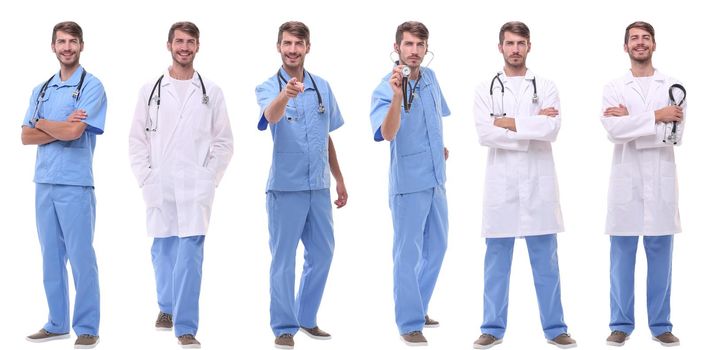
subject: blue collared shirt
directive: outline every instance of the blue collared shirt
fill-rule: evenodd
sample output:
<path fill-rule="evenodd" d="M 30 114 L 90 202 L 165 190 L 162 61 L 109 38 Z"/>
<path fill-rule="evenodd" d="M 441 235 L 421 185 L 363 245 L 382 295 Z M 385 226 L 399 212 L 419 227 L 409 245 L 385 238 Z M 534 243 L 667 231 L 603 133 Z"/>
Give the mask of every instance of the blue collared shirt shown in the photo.
<path fill-rule="evenodd" d="M 415 95 L 409 112 L 401 111 L 401 123 L 400 128 L 394 139 L 390 144 L 390 156 L 389 189 L 390 195 L 415 192 L 444 184 L 446 180 L 443 137 L 442 117 L 450 115 L 449 109 L 441 91 L 434 72 L 427 68 L 421 68 L 422 78 L 415 90 Z M 377 88 L 373 91 L 370 117 L 375 141 L 383 141 L 380 128 L 385 118 L 392 100 L 393 92 L 389 84 L 390 72 L 383 79 Z M 415 86 L 415 81 L 410 81 L 410 87 Z"/>
<path fill-rule="evenodd" d="M 38 117 L 53 121 L 65 121 L 72 112 L 78 109 L 86 110 L 87 117 L 83 122 L 87 124 L 85 131 L 78 139 L 70 141 L 54 141 L 37 147 L 37 152 L 34 182 L 39 183 L 84 186 L 94 186 L 92 164 L 96 140 L 96 134 L 103 134 L 107 107 L 107 100 L 103 86 L 99 80 L 88 72 L 85 77 L 78 100 L 73 97 L 74 93 L 78 86 L 84 67 L 79 67 L 67 81 L 61 81 L 59 72 L 48 83 L 43 99 L 38 101 L 38 97 L 44 82 L 36 87 L 32 93 L 26 115 L 23 122 L 24 127 L 35 127 L 31 122 L 36 110 Z"/>
<path fill-rule="evenodd" d="M 294 98 L 289 100 L 285 109 L 285 114 L 278 123 L 268 124 L 264 114 L 265 110 L 280 92 L 280 85 L 283 89 L 291 78 L 281 67 L 280 73 L 286 81 L 279 84 L 277 73 L 256 88 L 256 96 L 261 109 L 258 126 L 258 130 L 265 130 L 269 125 L 274 143 L 271 168 L 266 190 L 289 191 L 315 190 L 330 188 L 330 176 L 328 142 L 328 134 L 341 126 L 344 122 L 334 96 L 328 83 L 320 77 L 306 73 L 303 80 L 305 91 Z M 310 75 L 314 80 L 322 99 L 325 109 L 325 113 L 318 113 L 319 103 Z"/>

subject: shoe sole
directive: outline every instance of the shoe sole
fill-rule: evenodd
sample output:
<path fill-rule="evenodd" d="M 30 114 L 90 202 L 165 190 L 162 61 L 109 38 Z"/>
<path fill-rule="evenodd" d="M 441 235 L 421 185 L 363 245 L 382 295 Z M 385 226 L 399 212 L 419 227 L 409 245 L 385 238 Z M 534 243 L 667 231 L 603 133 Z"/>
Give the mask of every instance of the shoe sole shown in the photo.
<path fill-rule="evenodd" d="M 56 340 L 66 339 L 70 338 L 70 334 L 69 333 L 43 338 L 34 339 L 27 337 L 25 339 L 30 342 L 37 343 L 41 343 Z"/>
<path fill-rule="evenodd" d="M 97 339 L 95 343 L 90 345 L 79 345 L 75 344 L 74 347 L 76 349 L 92 349 L 96 347 L 99 344 L 100 340 L 101 339 Z"/>
<path fill-rule="evenodd" d="M 504 341 L 501 339 L 499 339 L 488 345 L 482 345 L 474 344 L 473 347 L 475 349 L 488 349 L 494 346 L 501 344 Z"/>
<path fill-rule="evenodd" d="M 329 340 L 333 337 L 331 335 L 325 336 L 321 336 L 315 335 L 311 333 L 307 330 L 301 327 L 300 329 L 304 334 L 313 339 L 320 340 Z"/>
<path fill-rule="evenodd" d="M 186 349 L 197 349 L 201 348 L 201 345 L 199 344 L 193 344 L 183 345 L 178 342 L 178 346 L 179 344 L 181 348 Z"/>
<path fill-rule="evenodd" d="M 659 342 L 662 346 L 669 347 L 678 346 L 680 345 L 680 341 L 679 341 L 672 343 L 667 343 L 663 342 L 657 338 L 656 337 L 652 337 L 652 340 Z"/>
<path fill-rule="evenodd" d="M 294 349 L 294 346 L 284 345 L 275 344 L 274 347 L 278 349 Z"/>
<path fill-rule="evenodd" d="M 428 346 L 428 343 L 426 342 L 410 342 L 406 341 L 403 337 L 400 338 L 406 345 L 411 346 Z"/>
<path fill-rule="evenodd" d="M 426 324 L 425 323 L 424 328 L 436 328 L 440 327 L 439 323 L 437 324 Z"/>
<path fill-rule="evenodd" d="M 551 340 L 546 341 L 550 344 L 562 349 L 568 349 L 577 347 L 577 343 L 569 344 L 560 344 L 555 342 Z"/>
<path fill-rule="evenodd" d="M 166 328 L 168 327 L 157 327 L 156 325 L 155 330 L 161 332 L 171 331 L 173 329 L 172 327 Z"/>
<path fill-rule="evenodd" d="M 606 341 L 606 345 L 611 346 L 620 347 L 625 345 L 625 342 L 629 340 L 629 336 L 627 336 L 624 341 L 620 343 L 611 341 Z"/>

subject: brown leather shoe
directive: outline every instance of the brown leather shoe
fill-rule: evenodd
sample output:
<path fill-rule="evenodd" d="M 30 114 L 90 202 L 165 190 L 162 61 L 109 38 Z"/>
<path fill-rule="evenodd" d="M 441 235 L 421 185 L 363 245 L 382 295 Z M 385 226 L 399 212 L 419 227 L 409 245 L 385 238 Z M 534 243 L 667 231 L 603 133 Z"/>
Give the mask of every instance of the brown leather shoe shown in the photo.
<path fill-rule="evenodd" d="M 425 320 L 424 327 L 427 328 L 435 328 L 439 327 L 440 323 L 437 321 L 433 319 L 432 319 L 427 315 L 425 315 Z"/>
<path fill-rule="evenodd" d="M 502 343 L 504 341 L 501 339 L 499 339 L 492 335 L 488 334 L 483 334 L 473 343 L 473 348 L 478 349 L 488 349 L 494 346 Z"/>
<path fill-rule="evenodd" d="M 37 343 L 51 341 L 53 340 L 66 339 L 70 337 L 70 333 L 53 333 L 49 332 L 43 328 L 35 333 L 27 336 L 26 340 Z"/>
<path fill-rule="evenodd" d="M 666 346 L 668 347 L 675 346 L 679 346 L 680 344 L 679 338 L 675 336 L 670 332 L 666 332 L 662 334 L 654 337 L 652 339 L 659 342 L 662 346 Z"/>
<path fill-rule="evenodd" d="M 423 335 L 424 334 L 420 331 L 414 331 L 401 335 L 402 342 L 403 341 L 406 345 L 413 346 L 426 346 L 428 345 L 427 340 Z"/>
<path fill-rule="evenodd" d="M 331 339 L 331 335 L 328 333 L 322 330 L 317 326 L 316 326 L 312 328 L 300 327 L 300 328 L 305 334 L 314 339 L 323 340 L 327 340 Z"/>
<path fill-rule="evenodd" d="M 293 334 L 286 333 L 280 335 L 275 338 L 275 347 L 281 349 L 293 349 L 294 347 L 294 343 Z"/>
<path fill-rule="evenodd" d="M 185 335 L 178 336 L 178 344 L 184 349 L 197 349 L 201 348 L 201 343 L 191 334 L 183 334 Z"/>
<path fill-rule="evenodd" d="M 167 331 L 171 330 L 173 326 L 173 322 L 172 315 L 163 312 L 159 312 L 157 319 L 155 322 L 155 326 L 156 330 L 163 331 Z"/>
<path fill-rule="evenodd" d="M 608 336 L 606 340 L 606 344 L 610 346 L 622 346 L 624 345 L 626 340 L 629 340 L 629 336 L 627 333 L 620 331 L 612 331 L 610 335 Z"/>
<path fill-rule="evenodd" d="M 548 343 L 556 346 L 562 349 L 567 349 L 577 347 L 577 343 L 576 342 L 570 335 L 566 333 L 563 333 L 550 340 L 548 340 Z"/>
<path fill-rule="evenodd" d="M 83 334 L 78 336 L 75 342 L 74 348 L 77 349 L 92 349 L 96 347 L 96 346 L 99 342 L 100 341 L 99 336 L 86 334 Z"/>

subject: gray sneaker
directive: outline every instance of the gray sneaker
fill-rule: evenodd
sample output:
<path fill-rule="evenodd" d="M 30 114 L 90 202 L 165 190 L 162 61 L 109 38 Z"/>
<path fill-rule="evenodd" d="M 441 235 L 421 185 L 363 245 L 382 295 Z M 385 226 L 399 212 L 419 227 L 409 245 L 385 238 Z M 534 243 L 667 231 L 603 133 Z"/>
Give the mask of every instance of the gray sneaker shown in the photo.
<path fill-rule="evenodd" d="M 54 340 L 65 339 L 71 338 L 69 333 L 53 333 L 49 332 L 43 328 L 33 334 L 26 336 L 26 340 L 37 343 L 50 341 Z"/>
<path fill-rule="evenodd" d="M 679 346 L 680 344 L 679 338 L 675 336 L 670 332 L 666 332 L 662 334 L 654 337 L 652 339 L 659 342 L 662 346 L 666 346 L 668 347 L 675 346 Z"/>
<path fill-rule="evenodd" d="M 628 339 L 629 341 L 629 335 L 626 333 L 622 331 L 612 331 L 610 335 L 608 336 L 606 340 L 606 344 L 610 346 L 623 346 Z"/>
<path fill-rule="evenodd" d="M 201 343 L 191 334 L 183 334 L 185 335 L 178 336 L 178 344 L 184 349 L 197 349 L 201 348 Z"/>
<path fill-rule="evenodd" d="M 275 338 L 275 347 L 279 349 L 294 349 L 294 343 L 293 334 L 286 333 L 280 335 Z"/>
<path fill-rule="evenodd" d="M 427 328 L 436 328 L 440 326 L 440 323 L 437 321 L 433 319 L 432 319 L 427 315 L 425 315 L 425 320 L 424 327 Z"/>
<path fill-rule="evenodd" d="M 402 342 L 403 341 L 406 345 L 413 346 L 426 346 L 428 345 L 427 340 L 423 335 L 421 331 L 414 331 L 401 335 Z"/>
<path fill-rule="evenodd" d="M 563 333 L 559 335 L 552 339 L 547 340 L 549 344 L 555 345 L 556 346 L 562 349 L 567 349 L 577 347 L 577 343 L 576 342 L 570 335 L 566 333 Z"/>
<path fill-rule="evenodd" d="M 494 336 L 490 334 L 483 334 L 473 343 L 473 348 L 478 349 L 488 349 L 494 346 L 502 343 L 504 341 L 501 339 L 499 339 Z"/>
<path fill-rule="evenodd" d="M 332 338 L 330 334 L 322 330 L 317 326 L 310 328 L 303 327 L 301 326 L 300 328 L 305 334 L 314 339 L 321 340 L 328 340 Z"/>
<path fill-rule="evenodd" d="M 173 327 L 173 322 L 172 315 L 163 312 L 159 312 L 157 319 L 155 322 L 155 326 L 156 330 L 161 331 L 168 331 L 172 329 Z"/>
<path fill-rule="evenodd" d="M 86 334 L 83 334 L 78 336 L 75 342 L 74 348 L 77 349 L 92 349 L 96 347 L 96 346 L 99 342 L 100 341 L 99 336 Z"/>

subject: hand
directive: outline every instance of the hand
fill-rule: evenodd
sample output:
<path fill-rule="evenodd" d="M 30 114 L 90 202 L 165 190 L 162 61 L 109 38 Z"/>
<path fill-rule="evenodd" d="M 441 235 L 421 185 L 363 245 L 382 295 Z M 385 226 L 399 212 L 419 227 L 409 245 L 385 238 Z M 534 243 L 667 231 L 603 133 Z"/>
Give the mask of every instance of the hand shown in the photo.
<path fill-rule="evenodd" d="M 288 98 L 294 98 L 300 93 L 304 92 L 304 84 L 300 82 L 298 82 L 296 78 L 292 78 L 287 84 L 285 89 L 285 93 Z"/>
<path fill-rule="evenodd" d="M 539 115 L 544 115 L 550 117 L 557 117 L 555 116 L 559 115 L 559 111 L 553 107 L 549 107 L 547 108 L 542 109 L 539 111 Z"/>
<path fill-rule="evenodd" d="M 494 121 L 494 125 L 508 130 L 516 132 L 515 122 L 515 118 L 503 117 L 501 118 L 495 118 Z"/>
<path fill-rule="evenodd" d="M 629 115 L 627 107 L 622 104 L 621 104 L 617 107 L 610 107 L 608 108 L 604 111 L 603 116 L 608 117 L 620 117 L 627 116 Z"/>
<path fill-rule="evenodd" d="M 80 122 L 87 118 L 87 114 L 85 110 L 84 110 L 79 109 L 74 111 L 67 117 L 66 121 L 69 122 Z"/>
<path fill-rule="evenodd" d="M 394 94 L 394 95 L 398 95 L 401 96 L 402 94 L 402 80 L 403 76 L 401 72 L 403 65 L 399 65 L 394 68 L 391 76 L 389 82 L 390 85 Z"/>
<path fill-rule="evenodd" d="M 445 148 L 444 146 L 444 159 L 447 160 L 449 156 L 449 151 L 446 146 Z"/>
<path fill-rule="evenodd" d="M 341 208 L 347 204 L 348 194 L 345 186 L 343 181 L 339 182 L 337 182 L 336 189 L 338 196 L 337 200 L 334 201 L 335 206 L 336 204 L 337 209 Z"/>
<path fill-rule="evenodd" d="M 666 123 L 671 122 L 681 122 L 683 115 L 683 109 L 679 106 L 671 105 L 655 111 L 655 122 L 664 122 Z"/>

